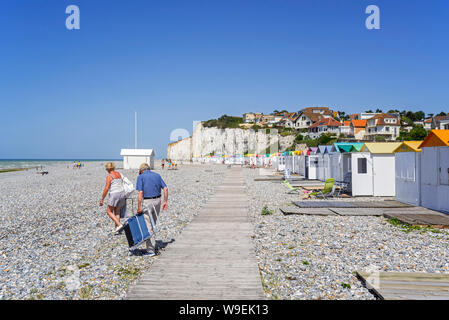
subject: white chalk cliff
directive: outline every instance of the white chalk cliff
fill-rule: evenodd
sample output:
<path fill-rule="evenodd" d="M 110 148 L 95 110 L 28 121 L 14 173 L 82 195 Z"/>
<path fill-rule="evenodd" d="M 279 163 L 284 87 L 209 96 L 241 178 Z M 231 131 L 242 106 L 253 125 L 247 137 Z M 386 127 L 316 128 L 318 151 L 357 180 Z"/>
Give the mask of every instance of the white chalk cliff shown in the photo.
<path fill-rule="evenodd" d="M 260 130 L 256 131 L 248 129 L 233 128 L 221 129 L 214 127 L 204 127 L 201 123 L 197 123 L 194 129 L 192 136 L 175 142 L 168 145 L 167 154 L 167 158 L 174 160 L 190 160 L 194 157 L 203 157 L 207 155 L 241 155 L 247 153 L 252 153 L 265 154 L 266 149 L 272 145 L 276 145 L 279 141 L 279 152 L 283 151 L 287 148 L 291 146 L 295 138 L 295 135 L 282 136 L 271 129 L 269 134 L 264 130 Z M 272 149 L 272 152 L 277 152 L 277 150 Z"/>

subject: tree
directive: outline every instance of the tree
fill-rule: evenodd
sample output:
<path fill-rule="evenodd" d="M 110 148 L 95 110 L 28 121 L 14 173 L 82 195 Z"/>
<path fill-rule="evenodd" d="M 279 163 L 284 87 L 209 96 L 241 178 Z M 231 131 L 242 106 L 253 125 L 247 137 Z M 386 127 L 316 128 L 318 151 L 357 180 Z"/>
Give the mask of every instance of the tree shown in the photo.
<path fill-rule="evenodd" d="M 447 114 L 447 113 L 443 111 L 441 112 L 436 116 L 446 116 Z"/>
<path fill-rule="evenodd" d="M 303 135 L 299 134 L 298 133 L 295 139 L 295 142 L 298 143 L 301 141 L 305 140 L 304 139 Z"/>
<path fill-rule="evenodd" d="M 409 111 L 406 113 L 406 117 L 412 122 L 416 121 L 415 117 L 415 113 L 411 111 Z"/>
<path fill-rule="evenodd" d="M 366 110 L 365 113 L 375 113 L 370 109 L 368 110 Z"/>
<path fill-rule="evenodd" d="M 376 113 L 382 113 L 383 111 L 381 109 L 377 108 L 376 111 Z"/>
<path fill-rule="evenodd" d="M 419 121 L 424 120 L 425 116 L 425 113 L 424 112 L 420 110 L 420 111 L 415 112 L 415 121 Z"/>
<path fill-rule="evenodd" d="M 280 111 L 276 109 L 271 113 L 274 114 L 278 114 L 279 112 Z"/>
<path fill-rule="evenodd" d="M 329 136 L 331 135 L 326 134 L 322 134 L 317 140 L 318 140 L 318 144 L 321 145 L 325 145 L 330 144 L 330 143 L 333 139 Z"/>
<path fill-rule="evenodd" d="M 403 141 L 419 141 L 424 139 L 427 135 L 427 131 L 420 125 L 415 125 L 410 132 L 401 131 L 399 136 L 396 140 Z"/>
<path fill-rule="evenodd" d="M 378 135 L 375 136 L 375 141 L 379 142 L 383 142 L 386 141 L 385 137 Z"/>
<path fill-rule="evenodd" d="M 400 113 L 400 111 L 396 109 L 392 109 L 387 112 L 388 113 Z"/>
<path fill-rule="evenodd" d="M 427 131 L 420 125 L 415 125 L 408 135 L 409 139 L 407 140 L 412 140 L 416 141 L 423 140 L 427 135 Z"/>

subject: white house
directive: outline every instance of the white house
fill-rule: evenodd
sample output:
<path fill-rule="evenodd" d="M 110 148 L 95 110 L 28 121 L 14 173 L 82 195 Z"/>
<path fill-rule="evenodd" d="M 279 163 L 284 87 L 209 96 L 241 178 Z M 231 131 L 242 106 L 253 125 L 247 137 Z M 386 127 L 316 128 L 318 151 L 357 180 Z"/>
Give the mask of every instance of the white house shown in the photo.
<path fill-rule="evenodd" d="M 391 114 L 382 113 L 384 114 L 377 115 L 371 118 L 367 119 L 366 129 L 365 136 L 370 140 L 375 140 L 376 136 L 382 136 L 387 140 L 394 141 L 399 136 L 400 122 L 398 118 Z"/>
<path fill-rule="evenodd" d="M 155 154 L 153 149 L 121 149 L 120 155 L 123 156 L 123 166 L 125 170 L 130 169 L 138 169 L 142 163 L 149 163 L 150 169 L 154 169 L 154 156 Z"/>

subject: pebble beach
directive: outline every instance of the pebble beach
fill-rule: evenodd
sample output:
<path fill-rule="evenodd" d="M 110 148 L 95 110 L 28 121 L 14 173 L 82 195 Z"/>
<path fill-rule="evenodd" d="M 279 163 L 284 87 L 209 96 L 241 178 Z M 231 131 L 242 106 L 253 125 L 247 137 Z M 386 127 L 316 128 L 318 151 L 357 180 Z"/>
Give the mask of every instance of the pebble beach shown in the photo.
<path fill-rule="evenodd" d="M 112 235 L 113 223 L 106 215 L 105 208 L 98 205 L 107 174 L 104 168 L 105 161 L 87 162 L 82 169 L 73 169 L 70 164 L 59 164 L 45 168 L 50 174 L 42 176 L 34 170 L 4 173 L 0 175 L 0 278 L 0 299 L 124 299 L 128 289 L 161 256 L 149 257 L 130 254 L 125 234 Z M 258 174 L 258 170 L 243 168 L 248 197 L 249 219 L 255 229 L 251 235 L 260 272 L 262 285 L 267 299 L 340 299 L 372 300 L 377 298 L 355 277 L 355 270 L 401 271 L 449 273 L 449 234 L 444 230 L 409 230 L 393 224 L 383 217 L 363 216 L 327 216 L 283 215 L 278 208 L 299 199 L 298 195 L 288 193 L 282 182 L 254 181 Z M 157 238 L 161 255 L 178 237 L 184 228 L 207 202 L 228 171 L 224 165 L 180 165 L 178 170 L 161 170 L 160 163 L 156 162 L 154 171 L 160 173 L 169 187 L 168 209 L 160 215 L 160 230 Z M 137 176 L 137 170 L 121 170 L 122 163 L 117 161 L 118 170 L 135 183 Z M 128 200 L 128 215 L 133 212 L 133 204 Z M 262 215 L 262 210 L 266 206 L 270 214 Z"/>
<path fill-rule="evenodd" d="M 106 207 L 98 205 L 104 186 L 107 173 L 102 162 L 86 162 L 82 169 L 73 169 L 71 164 L 60 164 L 43 168 L 50 173 L 44 176 L 37 174 L 35 170 L 5 173 L 0 174 L 0 267 L 0 299 L 121 299 L 125 297 L 128 287 L 137 280 L 144 270 L 148 270 L 158 256 L 152 258 L 130 254 L 125 234 L 112 235 L 113 223 L 105 213 Z M 157 240 L 162 255 L 165 248 L 175 241 L 182 230 L 192 219 L 223 179 L 226 168 L 222 166 L 183 166 L 177 170 L 161 170 L 159 161 L 155 161 L 155 171 L 160 173 L 169 188 L 168 210 L 162 212 Z M 122 173 L 135 184 L 138 171 L 117 169 Z M 128 216 L 132 211 L 132 203 L 127 201 Z M 122 166 L 121 162 L 115 161 L 117 168 Z"/>
<path fill-rule="evenodd" d="M 301 200 L 299 195 L 287 194 L 287 189 L 281 182 L 253 181 L 258 175 L 258 170 L 244 169 L 250 202 L 250 218 L 254 226 L 253 238 L 265 293 L 267 299 L 334 299 L 369 300 L 376 299 L 357 278 L 354 273 L 356 270 L 449 273 L 449 235 L 447 230 L 433 229 L 410 230 L 391 224 L 385 217 L 363 216 L 328 216 L 284 215 L 279 211 L 279 207 L 289 205 L 294 201 Z M 261 211 L 265 205 L 272 214 L 262 215 Z"/>

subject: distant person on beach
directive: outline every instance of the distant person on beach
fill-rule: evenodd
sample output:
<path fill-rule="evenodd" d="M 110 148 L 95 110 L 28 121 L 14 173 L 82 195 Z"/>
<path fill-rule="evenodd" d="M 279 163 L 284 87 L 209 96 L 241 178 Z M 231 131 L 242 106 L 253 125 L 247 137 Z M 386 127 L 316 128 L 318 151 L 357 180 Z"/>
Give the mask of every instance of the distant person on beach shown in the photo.
<path fill-rule="evenodd" d="M 124 228 L 120 221 L 120 210 L 125 204 L 126 206 L 125 192 L 123 184 L 122 176 L 119 172 L 115 171 L 115 166 L 113 162 L 108 162 L 105 166 L 108 175 L 106 179 L 106 183 L 99 206 L 103 206 L 103 202 L 109 191 L 109 196 L 108 203 L 106 211 L 108 215 L 113 221 L 116 227 L 114 231 L 116 233 L 120 232 Z"/>
<path fill-rule="evenodd" d="M 167 204 L 168 196 L 168 189 L 161 176 L 157 173 L 150 171 L 150 167 L 147 163 L 143 163 L 139 168 L 139 175 L 136 184 L 136 189 L 138 192 L 138 206 L 137 213 L 143 212 L 146 223 L 149 231 L 154 233 L 149 214 L 151 214 L 155 224 L 157 223 L 159 212 L 160 214 L 161 202 L 161 190 L 164 190 L 164 200 L 162 206 L 162 210 L 166 210 L 168 208 Z M 147 251 L 145 254 L 153 257 L 156 253 L 155 241 L 154 237 L 152 237 L 146 241 L 146 247 Z"/>
<path fill-rule="evenodd" d="M 163 158 L 161 161 L 161 165 L 163 171 L 164 168 L 165 162 Z"/>

